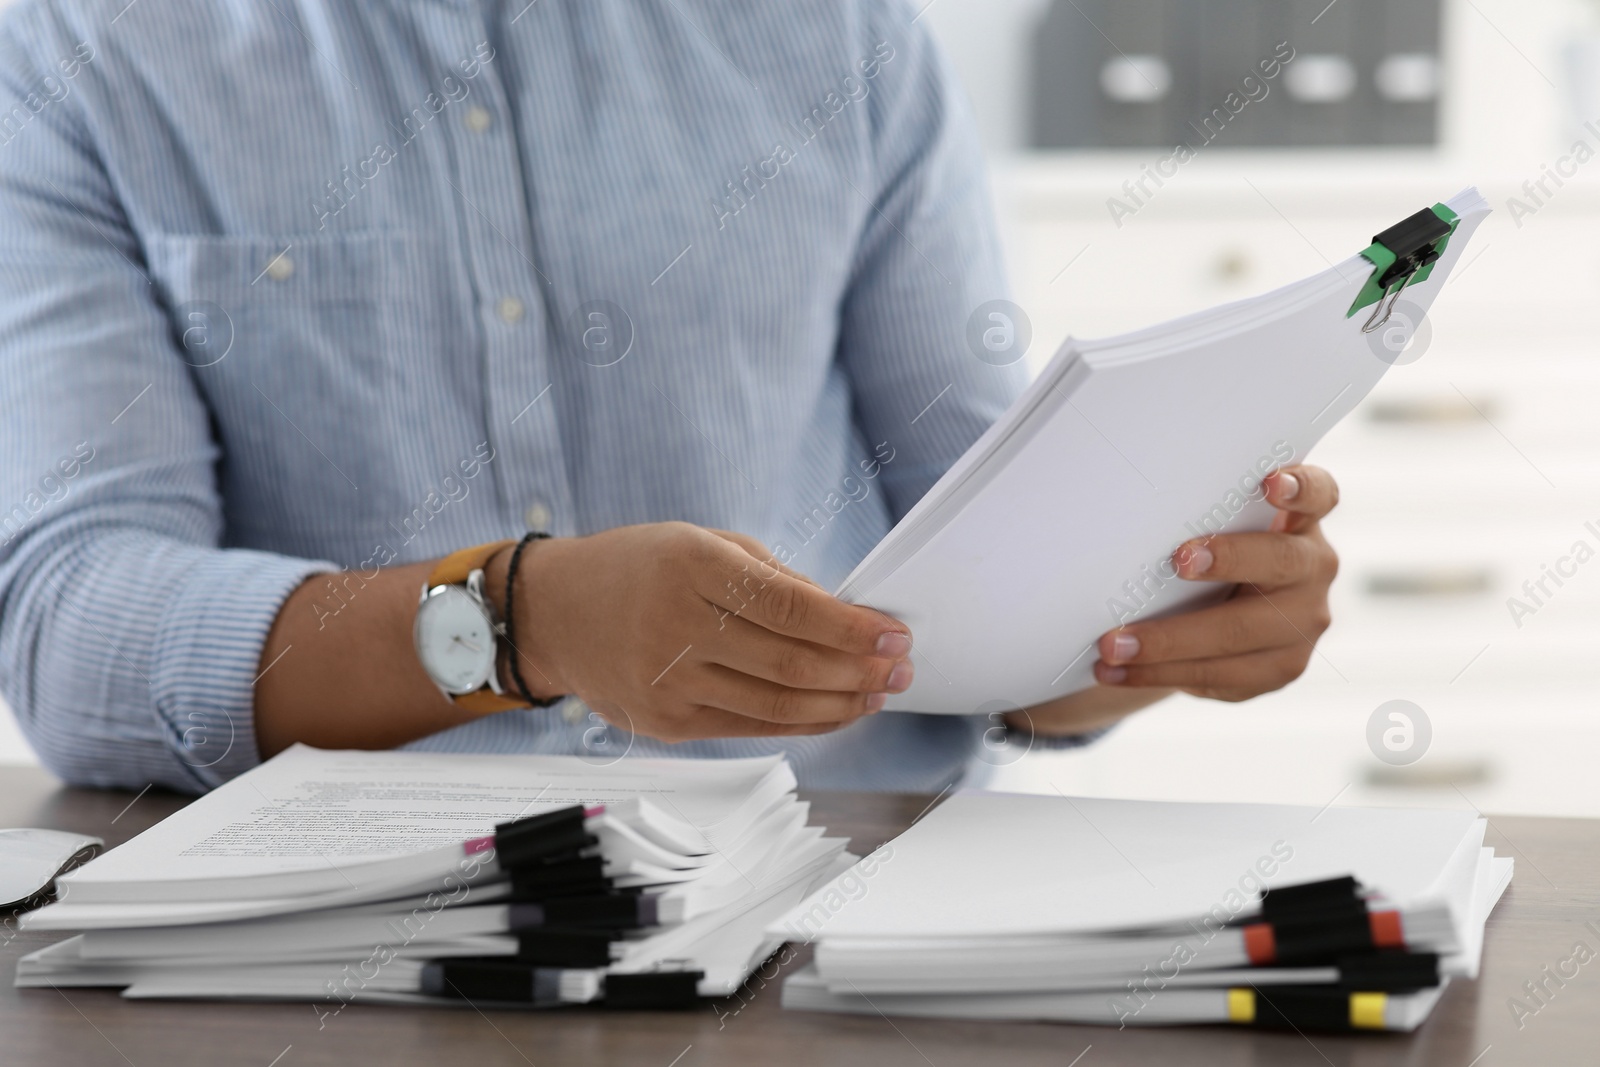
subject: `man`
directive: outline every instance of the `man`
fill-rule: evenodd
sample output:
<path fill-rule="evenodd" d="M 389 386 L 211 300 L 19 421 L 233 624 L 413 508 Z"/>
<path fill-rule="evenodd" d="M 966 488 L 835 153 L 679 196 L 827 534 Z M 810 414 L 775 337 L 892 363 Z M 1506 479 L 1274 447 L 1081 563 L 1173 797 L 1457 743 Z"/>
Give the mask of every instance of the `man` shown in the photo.
<path fill-rule="evenodd" d="M 47 765 L 73 783 L 207 789 L 297 741 L 322 746 L 720 756 L 785 751 L 808 786 L 930 789 L 954 778 L 987 720 L 876 713 L 915 670 L 914 637 L 895 621 L 827 594 L 1019 392 L 1022 370 L 980 362 L 963 342 L 968 315 L 1005 292 L 976 139 L 939 57 L 901 0 L 613 0 L 159 3 L 24 0 L 6 14 L 0 40 L 0 378 L 4 547 L 0 549 L 0 681 L 27 735 Z M 1325 472 L 1297 467 L 1268 481 L 1279 532 L 1214 538 L 1179 550 L 1184 578 L 1243 585 L 1225 605 L 1105 635 L 1095 689 L 1036 709 L 1009 727 L 1070 744 L 1176 689 L 1239 700 L 1297 677 L 1324 627 L 1335 558 L 1317 528 L 1337 494 Z M 514 547 L 528 528 L 555 536 Z"/>

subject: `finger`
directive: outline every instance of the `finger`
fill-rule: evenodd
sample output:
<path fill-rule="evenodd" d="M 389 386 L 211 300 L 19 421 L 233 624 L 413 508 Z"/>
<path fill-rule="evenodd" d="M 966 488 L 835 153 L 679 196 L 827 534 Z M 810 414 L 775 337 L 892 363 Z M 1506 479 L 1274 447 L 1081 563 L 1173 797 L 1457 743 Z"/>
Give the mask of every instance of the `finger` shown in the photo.
<path fill-rule="evenodd" d="M 752 560 L 748 553 L 721 538 L 705 539 L 704 565 L 695 569 L 696 588 L 713 606 L 779 634 L 858 655 L 874 655 L 903 660 L 910 654 L 910 633 L 905 625 L 874 609 L 847 604 L 814 585 Z"/>
<path fill-rule="evenodd" d="M 742 533 L 712 528 L 708 528 L 710 532 L 731 542 L 741 548 L 754 559 L 769 568 L 774 568 L 785 574 L 814 586 L 819 585 L 814 580 L 778 561 L 770 549 L 758 539 Z"/>
<path fill-rule="evenodd" d="M 1282 608 L 1259 597 L 1244 597 L 1206 608 L 1160 620 L 1131 625 L 1102 635 L 1098 647 L 1101 662 L 1113 666 L 1148 664 L 1228 656 L 1284 646 L 1303 639 Z"/>
<path fill-rule="evenodd" d="M 1303 465 L 1280 469 L 1264 479 L 1268 502 L 1283 511 L 1315 521 L 1322 519 L 1338 505 L 1340 489 L 1331 474 L 1320 467 Z"/>
<path fill-rule="evenodd" d="M 883 693 L 837 692 L 795 689 L 745 674 L 717 664 L 707 664 L 695 677 L 692 698 L 696 703 L 773 723 L 792 724 L 834 723 L 850 721 L 880 709 L 886 701 Z"/>
<path fill-rule="evenodd" d="M 743 619 L 728 620 L 727 640 L 721 641 L 707 652 L 707 659 L 737 671 L 794 689 L 843 692 L 897 693 L 909 688 L 914 675 L 912 662 L 884 657 L 853 655 L 813 643 L 785 637 Z"/>
<path fill-rule="evenodd" d="M 1286 533 L 1253 532 L 1221 535 L 1187 543 L 1174 552 L 1173 561 L 1181 577 L 1190 580 L 1236 583 L 1248 582 L 1271 589 L 1307 582 L 1331 581 L 1337 569 L 1337 556 L 1323 538 Z"/>
<path fill-rule="evenodd" d="M 1234 656 L 1119 667 L 1098 663 L 1095 668 L 1096 678 L 1102 685 L 1137 688 L 1179 688 L 1196 695 L 1225 700 L 1242 700 L 1281 688 L 1303 673 L 1311 653 L 1310 646 L 1300 645 Z"/>

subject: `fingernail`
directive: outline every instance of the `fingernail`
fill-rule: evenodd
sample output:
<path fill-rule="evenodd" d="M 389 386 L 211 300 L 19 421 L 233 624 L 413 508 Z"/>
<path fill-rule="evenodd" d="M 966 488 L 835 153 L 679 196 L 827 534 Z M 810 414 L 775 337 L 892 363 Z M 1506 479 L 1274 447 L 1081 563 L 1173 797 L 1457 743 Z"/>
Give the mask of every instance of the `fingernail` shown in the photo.
<path fill-rule="evenodd" d="M 878 655 L 891 659 L 904 659 L 911 654 L 911 639 L 909 635 L 902 633 L 898 630 L 891 630 L 878 639 Z"/>
<path fill-rule="evenodd" d="M 1127 677 L 1127 670 L 1122 667 L 1102 664 L 1099 673 L 1099 679 L 1102 684 L 1114 685 L 1123 683 Z"/>
<path fill-rule="evenodd" d="M 890 692 L 899 693 L 908 689 L 912 681 L 914 673 L 912 663 L 903 660 L 894 666 L 888 678 L 887 685 Z"/>
<path fill-rule="evenodd" d="M 1202 576 L 1210 570 L 1214 562 L 1213 553 L 1203 544 L 1191 544 L 1179 550 L 1179 566 L 1182 576 L 1186 578 L 1194 578 Z"/>
<path fill-rule="evenodd" d="M 1138 638 L 1132 634 L 1126 633 L 1117 633 L 1112 639 L 1111 661 L 1117 663 L 1127 662 L 1139 654 L 1140 643 Z"/>
<path fill-rule="evenodd" d="M 866 701 L 866 708 L 868 713 L 874 713 L 882 709 L 887 702 L 888 697 L 888 693 L 877 693 L 869 696 Z"/>
<path fill-rule="evenodd" d="M 1298 494 L 1300 490 L 1300 484 L 1297 478 L 1291 474 L 1280 472 L 1277 477 L 1276 482 L 1277 491 L 1276 495 L 1279 500 L 1286 501 L 1293 500 Z"/>

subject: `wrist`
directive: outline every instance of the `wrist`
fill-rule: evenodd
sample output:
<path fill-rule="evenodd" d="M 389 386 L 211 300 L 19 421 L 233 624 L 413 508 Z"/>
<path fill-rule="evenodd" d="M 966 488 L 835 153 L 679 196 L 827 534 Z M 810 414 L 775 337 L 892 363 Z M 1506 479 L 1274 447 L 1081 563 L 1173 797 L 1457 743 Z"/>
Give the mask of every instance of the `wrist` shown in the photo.
<path fill-rule="evenodd" d="M 529 542 L 523 547 L 511 591 L 511 602 L 507 602 L 508 581 L 516 547 L 511 545 L 496 553 L 485 567 L 485 590 L 498 617 L 507 628 L 507 639 L 502 640 L 497 666 L 500 683 L 507 693 L 521 696 L 523 686 L 519 686 L 512 670 L 513 656 L 528 694 L 539 701 L 547 701 L 570 693 L 549 650 L 546 632 L 550 613 L 542 607 L 547 601 L 540 592 L 548 589 L 545 569 L 537 564 L 555 544 L 555 538 Z"/>

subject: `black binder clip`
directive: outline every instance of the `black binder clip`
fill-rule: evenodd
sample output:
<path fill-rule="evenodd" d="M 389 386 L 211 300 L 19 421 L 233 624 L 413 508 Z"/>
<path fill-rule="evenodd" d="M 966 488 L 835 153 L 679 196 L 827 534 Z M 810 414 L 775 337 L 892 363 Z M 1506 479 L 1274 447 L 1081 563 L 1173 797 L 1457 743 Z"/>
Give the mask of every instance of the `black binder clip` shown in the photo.
<path fill-rule="evenodd" d="M 703 970 L 689 971 L 664 971 L 624 974 L 607 974 L 604 981 L 604 1004 L 607 1008 L 633 1010 L 680 1010 L 693 1008 L 699 1004 L 698 985 L 704 977 Z"/>
<path fill-rule="evenodd" d="M 1364 307 L 1377 305 L 1361 329 L 1362 333 L 1372 333 L 1387 323 L 1403 290 L 1410 284 L 1425 281 L 1445 249 L 1459 222 L 1459 216 L 1442 202 L 1418 212 L 1375 236 L 1371 245 L 1360 254 L 1376 267 L 1347 313 L 1347 319 Z"/>
<path fill-rule="evenodd" d="M 1272 922 L 1293 921 L 1308 917 L 1323 918 L 1333 914 L 1366 914 L 1366 905 L 1361 886 L 1352 875 L 1323 880 L 1278 887 L 1263 891 L 1260 907 L 1260 917 L 1262 921 Z"/>

